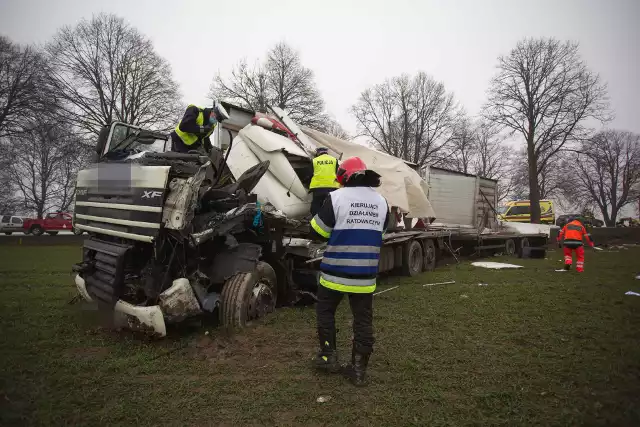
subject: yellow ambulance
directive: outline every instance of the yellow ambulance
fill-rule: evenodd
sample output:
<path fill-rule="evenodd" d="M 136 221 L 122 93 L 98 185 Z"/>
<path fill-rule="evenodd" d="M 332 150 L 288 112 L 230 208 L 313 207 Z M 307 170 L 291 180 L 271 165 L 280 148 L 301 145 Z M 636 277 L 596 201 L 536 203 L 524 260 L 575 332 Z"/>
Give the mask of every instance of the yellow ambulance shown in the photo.
<path fill-rule="evenodd" d="M 529 223 L 531 218 L 530 215 L 530 200 L 518 200 L 508 202 L 499 210 L 499 219 L 511 222 L 522 222 Z M 540 200 L 541 216 L 541 223 L 555 225 L 555 217 L 553 203 L 551 200 Z"/>

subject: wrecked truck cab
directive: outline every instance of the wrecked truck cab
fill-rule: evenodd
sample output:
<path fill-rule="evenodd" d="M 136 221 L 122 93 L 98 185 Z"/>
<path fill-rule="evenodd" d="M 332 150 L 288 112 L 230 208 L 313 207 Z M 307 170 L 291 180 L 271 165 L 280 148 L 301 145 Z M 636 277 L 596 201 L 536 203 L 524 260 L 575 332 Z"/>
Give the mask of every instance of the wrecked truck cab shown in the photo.
<path fill-rule="evenodd" d="M 103 310 L 112 314 L 115 325 L 153 333 L 160 336 L 166 335 L 166 326 L 200 314 L 217 314 L 222 325 L 239 328 L 252 320 L 262 317 L 275 309 L 278 295 L 286 294 L 286 290 L 279 289 L 275 271 L 266 259 L 278 259 L 283 246 L 272 242 L 282 239 L 282 230 L 287 218 L 261 206 L 251 192 L 269 167 L 269 161 L 261 162 L 248 169 L 237 179 L 233 179 L 219 151 L 209 155 L 165 152 L 168 136 L 116 122 L 110 128 L 98 162 L 79 172 L 77 180 L 73 227 L 88 233 L 83 245 L 83 261 L 73 266 L 76 287 L 83 298 L 96 304 Z M 158 150 L 148 151 L 150 145 Z"/>

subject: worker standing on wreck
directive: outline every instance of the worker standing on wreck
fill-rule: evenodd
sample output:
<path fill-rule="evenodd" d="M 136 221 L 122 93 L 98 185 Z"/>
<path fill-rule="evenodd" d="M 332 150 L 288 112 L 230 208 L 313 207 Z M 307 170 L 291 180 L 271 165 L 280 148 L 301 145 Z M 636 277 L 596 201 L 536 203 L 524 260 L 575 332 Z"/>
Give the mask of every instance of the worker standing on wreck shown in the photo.
<path fill-rule="evenodd" d="M 372 302 L 376 284 L 383 233 L 389 222 L 388 206 L 386 200 L 372 188 L 380 185 L 380 175 L 371 170 L 367 170 L 365 163 L 358 157 L 352 157 L 342 162 L 337 173 L 337 181 L 344 187 L 328 194 L 323 205 L 311 221 L 311 229 L 328 241 L 321 264 L 316 306 L 317 320 L 317 332 L 321 349 L 313 362 L 318 370 L 333 373 L 341 372 L 356 386 L 366 386 L 366 371 L 370 355 L 373 350 L 374 339 L 372 321 L 373 313 Z M 348 295 L 353 318 L 353 342 L 351 363 L 340 367 L 336 345 L 335 312 L 344 295 Z"/>
<path fill-rule="evenodd" d="M 188 106 L 182 119 L 171 133 L 172 151 L 186 153 L 193 150 L 197 150 L 204 145 L 204 149 L 208 152 L 212 149 L 210 138 L 217 124 L 229 118 L 228 114 L 222 105 L 215 101 L 212 108 L 201 108 L 192 104 Z"/>
<path fill-rule="evenodd" d="M 570 270 L 572 263 L 572 252 L 575 251 L 577 256 L 576 271 L 580 273 L 584 271 L 584 256 L 583 237 L 591 247 L 595 246 L 579 218 L 578 217 L 565 225 L 558 235 L 557 242 L 562 244 L 564 252 L 565 270 Z"/>
<path fill-rule="evenodd" d="M 315 156 L 313 160 L 313 176 L 309 186 L 309 190 L 313 196 L 310 208 L 311 215 L 317 214 L 328 194 L 340 187 L 336 179 L 336 175 L 339 164 L 336 158 L 328 154 L 328 149 L 324 147 L 320 147 L 316 149 Z"/>

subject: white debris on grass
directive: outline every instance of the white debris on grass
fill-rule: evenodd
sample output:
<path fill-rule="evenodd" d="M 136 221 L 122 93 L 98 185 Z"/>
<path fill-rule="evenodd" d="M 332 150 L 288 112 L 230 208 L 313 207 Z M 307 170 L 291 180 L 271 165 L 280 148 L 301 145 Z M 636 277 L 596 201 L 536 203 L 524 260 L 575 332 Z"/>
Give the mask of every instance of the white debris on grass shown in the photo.
<path fill-rule="evenodd" d="M 488 286 L 488 284 L 486 283 L 478 283 L 478 286 Z"/>
<path fill-rule="evenodd" d="M 603 251 L 603 249 L 599 247 L 595 247 L 594 245 L 593 249 L 599 251 Z"/>
<path fill-rule="evenodd" d="M 564 272 L 568 270 L 563 269 L 558 269 L 553 271 L 558 272 Z"/>
<path fill-rule="evenodd" d="M 375 293 L 373 294 L 374 296 L 377 295 L 393 290 L 399 287 L 400 286 L 395 286 Z"/>
<path fill-rule="evenodd" d="M 518 268 L 522 268 L 522 266 L 512 264 L 493 262 L 486 262 L 482 261 L 484 262 L 474 262 L 470 264 L 477 267 L 480 267 L 492 269 L 499 269 Z"/>
<path fill-rule="evenodd" d="M 460 298 L 464 299 L 468 298 L 468 295 L 464 294 L 463 294 L 459 296 L 461 297 Z"/>
<path fill-rule="evenodd" d="M 640 274 L 635 277 L 635 278 L 639 280 L 640 280 Z"/>
<path fill-rule="evenodd" d="M 627 291 L 625 294 L 625 295 L 634 296 L 640 296 L 640 293 L 635 292 L 631 291 Z"/>
<path fill-rule="evenodd" d="M 432 286 L 440 285 L 455 284 L 455 281 L 449 281 L 445 282 L 433 283 L 423 284 L 423 287 Z"/>
<path fill-rule="evenodd" d="M 319 403 L 325 403 L 331 400 L 332 399 L 331 396 L 319 396 L 316 401 Z"/>

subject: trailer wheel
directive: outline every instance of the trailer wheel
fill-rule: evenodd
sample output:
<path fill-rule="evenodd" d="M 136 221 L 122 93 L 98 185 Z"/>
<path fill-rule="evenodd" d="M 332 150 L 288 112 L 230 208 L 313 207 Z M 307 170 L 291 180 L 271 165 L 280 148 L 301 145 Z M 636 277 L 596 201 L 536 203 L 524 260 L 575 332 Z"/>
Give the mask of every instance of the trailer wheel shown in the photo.
<path fill-rule="evenodd" d="M 4 232 L 5 235 L 10 236 L 12 233 L 13 232 Z"/>
<path fill-rule="evenodd" d="M 35 235 L 33 236 L 38 236 L 42 235 L 44 230 L 40 226 L 36 225 L 34 226 L 32 226 L 30 230 L 30 234 Z"/>
<path fill-rule="evenodd" d="M 72 230 L 73 234 L 77 235 L 81 235 L 83 234 L 83 230 L 81 230 L 77 228 L 73 227 L 75 228 L 72 228 Z"/>
<path fill-rule="evenodd" d="M 436 249 L 435 244 L 433 240 L 424 240 L 424 271 L 434 271 L 436 264 Z"/>
<path fill-rule="evenodd" d="M 413 277 L 422 272 L 423 262 L 423 253 L 422 248 L 419 242 L 414 240 L 406 243 L 403 248 L 403 259 L 402 264 L 403 274 L 407 276 Z"/>
<path fill-rule="evenodd" d="M 515 239 L 507 239 L 505 243 L 505 254 L 508 256 L 513 256 L 516 252 L 516 244 L 514 240 Z"/>
<path fill-rule="evenodd" d="M 520 244 L 518 245 L 517 252 L 518 257 L 522 258 L 523 256 L 524 248 L 526 248 L 530 246 L 529 240 L 527 237 L 523 237 L 520 241 Z"/>
<path fill-rule="evenodd" d="M 241 328 L 246 326 L 249 321 L 261 318 L 275 310 L 277 295 L 277 281 L 275 271 L 268 263 L 258 262 L 253 272 L 245 273 L 240 273 L 228 279 L 224 284 L 221 295 L 220 320 L 223 326 Z"/>

